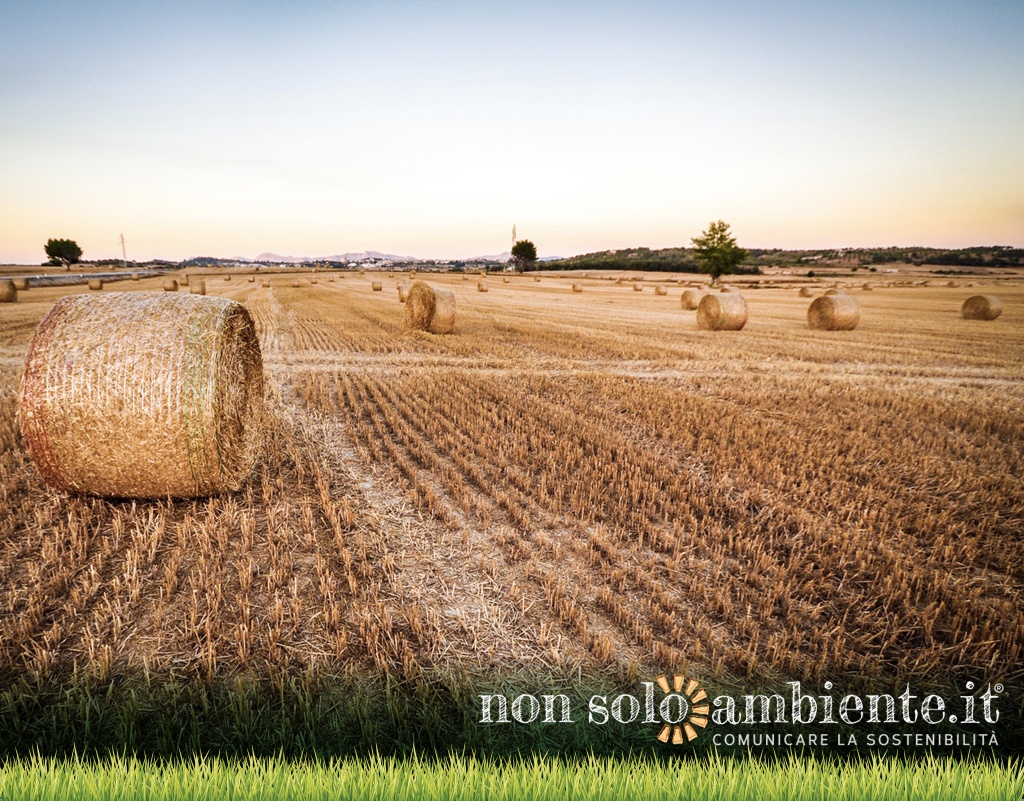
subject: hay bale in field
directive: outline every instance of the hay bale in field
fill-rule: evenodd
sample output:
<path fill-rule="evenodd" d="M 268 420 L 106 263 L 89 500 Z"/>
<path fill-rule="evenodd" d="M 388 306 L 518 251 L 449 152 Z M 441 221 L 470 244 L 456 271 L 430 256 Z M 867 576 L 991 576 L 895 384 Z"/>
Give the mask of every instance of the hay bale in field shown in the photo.
<path fill-rule="evenodd" d="M 862 291 L 873 291 L 874 288 L 871 283 L 870 283 L 865 282 L 862 286 Z"/>
<path fill-rule="evenodd" d="M 825 295 L 814 300 L 809 306 L 807 315 L 809 328 L 816 330 L 839 331 L 853 330 L 858 325 L 860 318 L 860 309 L 858 301 L 853 297 L 845 293 L 838 293 L 833 295 Z"/>
<path fill-rule="evenodd" d="M 54 489 L 104 496 L 140 498 L 191 497 L 238 489 L 253 467 L 262 434 L 263 384 L 262 361 L 254 323 L 244 307 L 230 300 L 179 293 L 125 292 L 99 295 L 80 294 L 60 298 L 36 329 L 27 355 L 21 389 L 21 428 L 26 447 L 44 481 Z"/>
<path fill-rule="evenodd" d="M 140 280 L 140 276 L 136 273 L 132 273 L 130 277 L 130 280 L 134 281 L 138 281 Z"/>
<path fill-rule="evenodd" d="M 206 296 L 206 287 L 205 280 L 200 278 L 192 278 L 190 285 L 190 294 Z"/>
<path fill-rule="evenodd" d="M 383 287 L 382 283 L 378 281 L 371 282 L 371 288 L 373 292 L 379 292 L 383 290 Z"/>
<path fill-rule="evenodd" d="M 247 281 L 247 282 L 252 283 L 256 282 L 255 281 L 255 276 L 248 276 Z"/>
<path fill-rule="evenodd" d="M 231 276 L 225 276 L 223 280 L 226 282 L 230 282 L 231 280 Z"/>
<path fill-rule="evenodd" d="M 488 287 L 486 283 L 480 280 L 477 284 L 477 291 L 484 293 L 488 292 Z"/>
<path fill-rule="evenodd" d="M 656 286 L 654 289 L 656 295 L 663 296 L 667 295 L 667 288 L 660 286 Z"/>
<path fill-rule="evenodd" d="M 260 282 L 261 288 L 270 288 L 270 282 L 266 280 L 263 280 Z"/>
<path fill-rule="evenodd" d="M 177 292 L 179 287 L 177 280 L 173 279 L 166 279 L 163 283 L 163 291 L 168 292 Z"/>
<path fill-rule="evenodd" d="M 506 284 L 510 283 L 510 279 L 507 277 L 503 277 L 502 279 L 503 283 L 507 283 Z"/>
<path fill-rule="evenodd" d="M 540 276 L 534 276 L 533 278 L 534 282 L 540 282 L 541 280 Z"/>
<path fill-rule="evenodd" d="M 434 288 L 422 281 L 415 281 L 408 291 L 405 306 L 406 323 L 410 328 L 435 333 L 449 333 L 454 329 L 456 313 L 455 295 L 452 291 Z"/>
<path fill-rule="evenodd" d="M 22 277 L 18 278 L 11 279 L 15 289 L 18 291 L 26 291 L 30 288 L 29 279 Z"/>
<path fill-rule="evenodd" d="M 681 304 L 683 309 L 688 310 L 694 310 L 698 308 L 701 300 L 707 293 L 701 289 L 691 288 L 683 291 L 681 295 Z"/>
<path fill-rule="evenodd" d="M 461 280 L 466 281 L 468 281 L 468 276 L 464 274 L 461 276 Z"/>
<path fill-rule="evenodd" d="M 411 284 L 407 282 L 403 281 L 397 284 L 397 290 L 400 303 L 406 303 Z"/>
<path fill-rule="evenodd" d="M 632 291 L 637 292 L 642 292 L 643 290 L 643 285 L 639 283 L 634 283 L 632 286 Z"/>
<path fill-rule="evenodd" d="M 954 281 L 950 280 L 944 285 L 948 288 L 955 288 L 957 285 Z"/>
<path fill-rule="evenodd" d="M 294 288 L 301 288 L 302 285 L 300 281 L 296 279 L 291 282 L 291 287 Z"/>
<path fill-rule="evenodd" d="M 798 293 L 800 297 L 808 298 L 813 296 L 815 294 L 811 288 L 805 286 L 800 289 Z"/>
<path fill-rule="evenodd" d="M 962 319 L 992 321 L 999 317 L 1003 310 L 1002 302 L 995 296 L 982 294 L 969 297 L 962 305 L 961 310 Z"/>
<path fill-rule="evenodd" d="M 846 294 L 843 289 L 836 287 L 832 287 L 824 292 L 824 296 L 834 296 Z"/>
<path fill-rule="evenodd" d="M 316 285 L 318 283 L 318 279 L 314 278 L 312 278 L 309 283 L 312 285 Z"/>
<path fill-rule="evenodd" d="M 98 278 L 93 278 L 88 280 L 87 285 L 89 290 L 94 291 L 102 290 L 103 286 L 103 280 Z"/>
<path fill-rule="evenodd" d="M 11 280 L 4 279 L 0 281 L 0 303 L 13 303 L 17 301 L 17 289 Z"/>
<path fill-rule="evenodd" d="M 740 293 L 734 293 L 705 294 L 701 299 L 697 308 L 697 328 L 703 330 L 741 330 L 747 322 L 748 314 L 746 301 Z"/>
<path fill-rule="evenodd" d="M 179 286 L 189 286 L 189 282 L 190 280 L 188 274 L 183 274 L 178 278 Z"/>
<path fill-rule="evenodd" d="M 579 284 L 573 283 L 570 290 L 574 293 L 583 293 L 583 287 Z"/>

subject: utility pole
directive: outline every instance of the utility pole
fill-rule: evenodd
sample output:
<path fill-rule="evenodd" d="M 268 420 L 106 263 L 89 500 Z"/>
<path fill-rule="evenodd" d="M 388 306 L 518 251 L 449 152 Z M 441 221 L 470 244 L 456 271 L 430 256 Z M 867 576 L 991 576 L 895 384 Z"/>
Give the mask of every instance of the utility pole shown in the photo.
<path fill-rule="evenodd" d="M 123 232 L 120 235 L 120 242 L 122 247 L 123 267 L 127 271 L 126 247 Z"/>

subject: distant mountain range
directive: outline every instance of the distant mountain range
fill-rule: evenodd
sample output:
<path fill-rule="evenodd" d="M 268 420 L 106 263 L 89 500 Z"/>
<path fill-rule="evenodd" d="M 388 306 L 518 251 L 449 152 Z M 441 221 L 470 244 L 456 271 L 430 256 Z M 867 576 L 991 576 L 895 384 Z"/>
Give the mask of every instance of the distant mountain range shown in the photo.
<path fill-rule="evenodd" d="M 344 262 L 359 262 L 372 260 L 402 263 L 412 263 L 437 260 L 383 253 L 376 251 L 363 251 L 361 252 L 351 252 L 323 257 L 305 257 L 285 256 L 268 252 L 262 253 L 255 258 L 255 262 L 298 264 L 319 261 Z M 453 259 L 448 261 L 473 262 L 507 262 L 511 258 L 509 251 L 496 255 L 488 255 L 462 259 Z"/>

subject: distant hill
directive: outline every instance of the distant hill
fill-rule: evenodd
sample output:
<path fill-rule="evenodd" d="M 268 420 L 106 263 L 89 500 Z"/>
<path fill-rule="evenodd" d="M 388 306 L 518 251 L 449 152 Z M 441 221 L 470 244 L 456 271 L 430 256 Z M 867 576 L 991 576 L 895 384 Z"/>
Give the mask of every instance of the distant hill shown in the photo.
<path fill-rule="evenodd" d="M 360 252 L 352 252 L 323 257 L 304 257 L 284 256 L 268 252 L 261 253 L 254 261 L 261 262 L 284 263 L 297 264 L 319 261 L 338 262 L 357 262 L 373 260 L 382 261 L 389 261 L 406 263 L 422 261 L 422 259 L 414 257 L 401 256 L 374 251 L 364 251 Z"/>

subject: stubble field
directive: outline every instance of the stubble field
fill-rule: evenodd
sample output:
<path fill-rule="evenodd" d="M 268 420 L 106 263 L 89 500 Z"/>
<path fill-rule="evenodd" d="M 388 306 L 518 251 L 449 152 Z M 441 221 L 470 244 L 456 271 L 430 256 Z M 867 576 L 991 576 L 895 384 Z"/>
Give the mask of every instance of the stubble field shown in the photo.
<path fill-rule="evenodd" d="M 680 286 L 650 274 L 641 293 L 609 280 L 489 276 L 487 293 L 477 292 L 478 277 L 426 276 L 455 290 L 460 308 L 456 334 L 441 336 L 406 331 L 393 278 L 346 275 L 269 276 L 269 289 L 239 274 L 206 276 L 207 292 L 244 302 L 260 331 L 268 387 L 267 446 L 261 465 L 243 492 L 209 500 L 140 502 L 68 497 L 47 491 L 22 448 L 17 420 L 19 372 L 34 328 L 57 297 L 82 288 L 34 288 L 0 309 L 0 671 L 4 688 L 157 676 L 222 681 L 365 675 L 386 683 L 454 670 L 505 676 L 608 674 L 625 681 L 675 670 L 723 687 L 788 680 L 886 686 L 905 680 L 946 685 L 993 680 L 1020 687 L 1024 671 L 1024 287 L 889 287 L 856 293 L 863 317 L 855 332 L 811 332 L 806 323 L 807 300 L 791 288 L 746 289 L 751 319 L 742 332 L 697 332 L 693 313 L 680 309 Z M 998 293 L 1007 309 L 995 323 L 963 321 L 958 306 L 977 290 Z M 160 288 L 159 278 L 109 286 L 109 291 Z"/>

